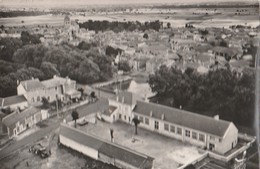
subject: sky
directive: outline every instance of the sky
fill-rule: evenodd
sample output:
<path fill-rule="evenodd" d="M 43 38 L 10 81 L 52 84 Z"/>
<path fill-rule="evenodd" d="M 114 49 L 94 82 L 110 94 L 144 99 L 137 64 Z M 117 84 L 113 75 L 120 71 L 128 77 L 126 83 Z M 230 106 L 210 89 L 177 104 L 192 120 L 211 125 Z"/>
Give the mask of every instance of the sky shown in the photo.
<path fill-rule="evenodd" d="M 205 3 L 224 2 L 231 1 L 229 2 L 242 1 L 240 2 L 246 1 L 244 0 L 0 0 L 0 3 L 17 3 L 19 4 L 34 3 L 57 3 L 65 4 L 63 3 L 79 4 L 77 3 L 84 4 L 127 4 L 132 3 L 130 4 L 147 3 L 181 3 L 186 4 L 184 3 L 192 4 L 192 3 L 194 4 L 202 2 Z M 246 0 L 247 1 L 253 1 L 257 2 L 257 0 Z"/>
<path fill-rule="evenodd" d="M 240 2 L 258 2 L 258 0 L 0 0 L 0 6 L 20 8 L 18 7 L 32 7 L 43 8 L 68 7 L 84 7 L 90 5 L 90 6 L 95 5 L 105 5 L 110 4 L 114 5 L 117 4 L 121 5 L 128 4 L 132 5 L 145 4 L 173 4 L 177 5 L 186 4 L 196 4 L 196 5 L 200 3 L 211 3 L 230 2 L 234 2 L 234 4 L 239 1 Z"/>

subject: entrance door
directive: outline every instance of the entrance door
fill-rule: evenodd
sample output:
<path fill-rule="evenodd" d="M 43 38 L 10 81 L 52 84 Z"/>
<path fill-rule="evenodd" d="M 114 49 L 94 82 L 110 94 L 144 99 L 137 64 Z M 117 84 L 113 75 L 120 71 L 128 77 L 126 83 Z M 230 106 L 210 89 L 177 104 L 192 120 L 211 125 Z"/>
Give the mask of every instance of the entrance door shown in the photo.
<path fill-rule="evenodd" d="M 209 143 L 209 150 L 213 151 L 215 149 L 215 145 L 211 143 Z"/>
<path fill-rule="evenodd" d="M 154 129 L 157 130 L 159 130 L 159 122 L 157 121 L 155 121 L 154 125 Z"/>

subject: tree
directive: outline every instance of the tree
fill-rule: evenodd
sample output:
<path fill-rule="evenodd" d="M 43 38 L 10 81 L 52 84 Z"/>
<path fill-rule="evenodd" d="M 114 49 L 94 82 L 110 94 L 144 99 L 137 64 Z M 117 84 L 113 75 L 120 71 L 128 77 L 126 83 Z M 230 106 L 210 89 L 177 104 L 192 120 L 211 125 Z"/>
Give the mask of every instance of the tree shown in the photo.
<path fill-rule="evenodd" d="M 133 124 L 134 122 L 135 128 L 135 135 L 137 135 L 137 127 L 140 123 L 140 120 L 136 117 L 135 116 L 132 120 Z"/>
<path fill-rule="evenodd" d="M 73 110 L 71 115 L 73 120 L 74 120 L 75 123 L 74 124 L 76 129 L 76 122 L 79 117 L 79 115 L 77 111 L 78 110 Z"/>
<path fill-rule="evenodd" d="M 125 72 L 129 72 L 131 69 L 131 68 L 128 62 L 126 61 L 120 61 L 118 64 L 118 70 L 121 70 Z"/>
<path fill-rule="evenodd" d="M 171 27 L 171 23 L 169 21 L 167 24 L 167 28 L 170 28 Z"/>
<path fill-rule="evenodd" d="M 55 75 L 60 75 L 59 71 L 57 70 L 57 66 L 55 64 L 48 62 L 42 62 L 40 68 L 40 69 L 44 74 L 46 79 L 50 79 L 51 78 Z"/>
<path fill-rule="evenodd" d="M 41 103 L 42 101 L 42 106 L 43 108 L 47 108 L 49 106 L 49 102 L 47 98 L 46 97 L 42 97 Z"/>
<path fill-rule="evenodd" d="M 143 36 L 143 38 L 148 39 L 149 38 L 147 33 L 146 32 Z"/>

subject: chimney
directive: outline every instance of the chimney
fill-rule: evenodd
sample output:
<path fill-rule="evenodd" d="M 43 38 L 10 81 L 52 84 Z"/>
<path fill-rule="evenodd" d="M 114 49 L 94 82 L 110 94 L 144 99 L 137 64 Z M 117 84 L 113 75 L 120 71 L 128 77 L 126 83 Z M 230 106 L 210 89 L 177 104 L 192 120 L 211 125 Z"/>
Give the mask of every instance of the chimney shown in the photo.
<path fill-rule="evenodd" d="M 164 112 L 161 116 L 161 120 L 164 120 L 165 116 L 164 117 Z"/>
<path fill-rule="evenodd" d="M 17 86 L 21 83 L 19 82 L 21 81 L 17 80 Z"/>
<path fill-rule="evenodd" d="M 119 101 L 119 98 L 117 94 L 116 99 L 116 101 Z"/>
<path fill-rule="evenodd" d="M 154 112 L 150 111 L 150 117 L 152 117 L 153 113 Z"/>
<path fill-rule="evenodd" d="M 213 118 L 216 120 L 219 120 L 219 115 L 215 115 Z"/>
<path fill-rule="evenodd" d="M 122 98 L 122 103 L 124 103 L 124 95 Z"/>

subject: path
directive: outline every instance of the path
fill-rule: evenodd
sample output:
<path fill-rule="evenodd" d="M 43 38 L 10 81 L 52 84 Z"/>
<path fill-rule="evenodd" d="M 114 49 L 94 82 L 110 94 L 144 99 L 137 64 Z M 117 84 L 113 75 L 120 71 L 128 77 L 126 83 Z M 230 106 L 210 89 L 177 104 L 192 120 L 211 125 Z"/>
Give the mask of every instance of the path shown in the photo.
<path fill-rule="evenodd" d="M 47 135 L 52 131 L 58 128 L 60 124 L 60 122 L 55 122 L 57 123 L 53 123 L 49 124 L 49 126 L 45 128 L 42 128 L 38 131 L 20 140 L 13 143 L 7 147 L 1 150 L 0 153 L 0 160 L 1 160 L 6 157 L 17 151 L 23 147 L 40 139 Z"/>

